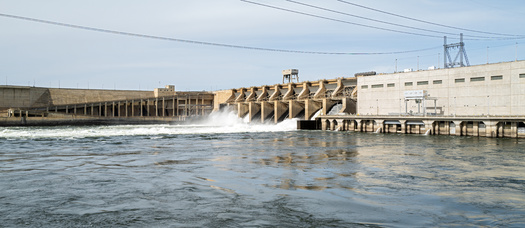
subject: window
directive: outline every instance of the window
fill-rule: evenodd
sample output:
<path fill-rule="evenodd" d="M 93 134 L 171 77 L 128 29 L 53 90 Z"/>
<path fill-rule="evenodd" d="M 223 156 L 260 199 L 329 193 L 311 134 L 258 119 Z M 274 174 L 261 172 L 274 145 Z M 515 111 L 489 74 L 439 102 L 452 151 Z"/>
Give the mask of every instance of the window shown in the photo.
<path fill-rule="evenodd" d="M 413 82 L 405 82 L 405 86 L 412 86 L 413 84 Z"/>
<path fill-rule="evenodd" d="M 382 88 L 385 86 L 382 84 L 374 84 L 376 85 L 372 85 L 371 88 Z"/>
<path fill-rule="evenodd" d="M 525 78 L 525 73 L 523 74 L 519 74 L 519 78 Z"/>
<path fill-rule="evenodd" d="M 485 81 L 485 77 L 474 77 L 469 79 L 471 80 L 469 81 L 474 82 Z"/>
<path fill-rule="evenodd" d="M 417 85 L 428 85 L 428 81 L 419 81 L 418 80 Z"/>
<path fill-rule="evenodd" d="M 463 78 L 457 78 L 459 79 L 455 79 L 455 83 L 461 83 L 465 82 L 465 79 Z"/>
<path fill-rule="evenodd" d="M 362 84 L 361 89 L 367 89 L 368 87 L 368 85 L 363 85 Z"/>
<path fill-rule="evenodd" d="M 386 85 L 388 86 L 386 87 L 395 87 L 395 83 L 390 83 Z M 525 74 L 524 73 L 524 75 L 525 75 Z"/>
<path fill-rule="evenodd" d="M 442 84 L 442 80 L 435 80 L 434 79 L 433 84 Z"/>
<path fill-rule="evenodd" d="M 496 76 L 491 76 L 491 80 L 502 80 L 503 78 L 503 76 L 502 75 L 498 75 Z"/>

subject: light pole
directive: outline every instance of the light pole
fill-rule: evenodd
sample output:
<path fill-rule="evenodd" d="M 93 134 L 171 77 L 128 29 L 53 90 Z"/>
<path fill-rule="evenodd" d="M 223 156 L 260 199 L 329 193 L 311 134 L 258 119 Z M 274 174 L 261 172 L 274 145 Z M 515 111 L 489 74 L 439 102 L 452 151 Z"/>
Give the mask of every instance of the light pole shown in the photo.
<path fill-rule="evenodd" d="M 458 110 L 457 111 L 458 107 L 456 104 L 456 97 L 454 97 L 454 117 L 456 117 L 456 113 Z"/>
<path fill-rule="evenodd" d="M 488 54 L 489 56 L 488 51 L 489 53 L 489 48 L 487 45 L 487 53 L 486 51 L 487 57 L 487 65 L 489 63 L 489 59 Z"/>
<path fill-rule="evenodd" d="M 517 62 L 518 60 L 518 42 L 516 42 L 516 59 L 513 61 Z"/>
<path fill-rule="evenodd" d="M 491 96 L 487 95 L 487 105 L 488 103 L 487 108 L 487 116 L 490 116 L 490 97 Z"/>
<path fill-rule="evenodd" d="M 402 105 L 401 98 L 399 100 L 399 115 L 401 116 L 402 109 Z"/>
<path fill-rule="evenodd" d="M 376 99 L 376 115 L 379 115 L 378 111 L 379 113 L 378 100 L 379 99 Z"/>
<path fill-rule="evenodd" d="M 395 73 L 397 73 L 397 59 L 395 59 Z"/>

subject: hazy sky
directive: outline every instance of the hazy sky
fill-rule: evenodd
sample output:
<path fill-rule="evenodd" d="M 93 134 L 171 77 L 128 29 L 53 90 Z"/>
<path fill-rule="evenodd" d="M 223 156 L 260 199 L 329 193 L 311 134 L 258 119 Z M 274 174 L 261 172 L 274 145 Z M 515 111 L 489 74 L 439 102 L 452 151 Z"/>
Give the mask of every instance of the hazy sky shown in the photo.
<path fill-rule="evenodd" d="M 466 50 L 471 65 L 509 61 L 525 58 L 525 0 L 400 0 L 346 0 L 347 4 L 336 0 L 310 0 L 293 2 L 282 0 L 249 0 L 258 3 L 295 11 L 286 11 L 237 0 L 139 0 L 93 0 L 85 1 L 63 0 L 0 0 L 0 42 L 0 84 L 47 87 L 150 90 L 169 84 L 175 85 L 177 90 L 214 90 L 276 84 L 282 81 L 282 69 L 298 68 L 300 80 L 316 80 L 325 78 L 350 77 L 358 72 L 373 71 L 388 73 L 394 72 L 397 64 L 398 71 L 408 68 L 426 69 L 430 66 L 443 66 L 443 35 L 450 37 L 449 43 L 458 42 L 455 34 L 464 33 Z M 4 15 L 11 15 L 107 30 L 167 38 L 172 40 L 164 40 L 99 32 L 11 18 Z M 178 42 L 173 39 L 259 48 L 311 52 L 328 52 L 333 54 L 319 54 L 267 51 Z M 443 25 L 439 26 L 407 19 L 348 4 L 355 3 L 369 8 Z M 417 52 L 375 55 L 370 53 L 402 52 L 422 49 L 431 49 Z M 519 39 L 501 34 L 522 35 Z M 368 18 L 355 18 L 347 14 Z M 296 2 L 312 5 L 301 5 Z"/>

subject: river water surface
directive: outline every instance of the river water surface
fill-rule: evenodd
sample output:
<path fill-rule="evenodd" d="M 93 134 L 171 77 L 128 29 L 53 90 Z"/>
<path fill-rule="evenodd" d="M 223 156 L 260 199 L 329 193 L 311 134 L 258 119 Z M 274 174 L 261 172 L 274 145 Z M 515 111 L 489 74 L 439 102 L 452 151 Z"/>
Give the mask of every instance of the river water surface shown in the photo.
<path fill-rule="evenodd" d="M 0 227 L 425 227 L 434 226 L 477 227 L 482 226 L 525 227 L 525 140 L 443 136 L 430 136 L 312 131 L 296 131 L 294 120 L 275 125 L 250 125 L 236 119 L 229 113 L 222 113 L 205 122 L 189 125 L 176 125 L 0 128 Z"/>

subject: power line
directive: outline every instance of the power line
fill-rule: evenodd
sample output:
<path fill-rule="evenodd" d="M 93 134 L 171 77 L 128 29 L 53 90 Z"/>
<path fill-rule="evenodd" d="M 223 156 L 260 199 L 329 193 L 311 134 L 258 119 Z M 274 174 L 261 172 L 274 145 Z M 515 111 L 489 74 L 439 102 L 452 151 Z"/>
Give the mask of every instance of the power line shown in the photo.
<path fill-rule="evenodd" d="M 200 45 L 215 46 L 229 48 L 253 50 L 261 51 L 278 52 L 288 53 L 307 54 L 330 55 L 382 55 L 397 54 L 418 52 L 440 48 L 441 47 L 435 47 L 413 50 L 402 51 L 382 52 L 331 52 L 307 51 L 266 48 L 246 46 L 199 41 L 165 37 L 142 34 L 118 31 L 78 25 L 64 23 L 32 18 L 0 13 L 0 16 L 10 18 L 40 23 L 85 30 L 127 36 L 139 37 L 143 38 L 179 42 Z"/>
<path fill-rule="evenodd" d="M 260 3 L 247 0 L 241 0 L 241 1 L 252 4 L 262 6 L 279 10 L 294 13 L 303 15 L 322 19 L 339 22 L 358 26 L 376 29 L 387 31 L 400 33 L 413 35 L 429 37 L 436 38 L 444 38 L 441 36 L 432 35 L 403 31 L 391 29 L 374 26 L 367 25 L 336 19 L 317 15 L 298 11 L 288 9 L 274 6 Z"/>
<path fill-rule="evenodd" d="M 444 34 L 457 36 L 457 34 L 456 33 L 452 33 L 433 30 L 404 25 L 385 21 L 375 19 L 356 15 L 343 12 L 330 9 L 317 6 L 309 4 L 299 2 L 292 0 L 284 0 L 286 1 L 297 4 L 309 7 L 326 11 L 344 15 L 353 17 L 361 19 L 390 25 L 422 31 L 435 33 Z M 470 37 L 483 38 L 487 38 L 491 39 L 495 37 L 475 36 L 468 36 Z M 467 36 L 469 35 L 464 35 Z"/>
<path fill-rule="evenodd" d="M 460 30 L 479 33 L 495 35 L 502 36 L 508 36 L 523 39 L 521 38 L 525 38 L 525 35 L 506 34 L 489 32 L 482 31 L 463 28 L 446 25 L 432 22 L 418 19 L 401 15 L 369 7 L 350 2 L 343 0 L 338 0 L 336 1 L 354 6 L 378 12 L 385 14 L 402 18 L 419 22 L 433 25 L 443 27 Z"/>
<path fill-rule="evenodd" d="M 473 0 L 469 0 L 470 2 L 486 7 L 493 9 L 496 9 L 502 11 L 506 13 L 516 14 L 520 14 L 525 15 L 523 12 L 519 11 L 519 8 L 516 8 L 508 9 L 493 5 L 494 4 L 488 4 Z"/>
<path fill-rule="evenodd" d="M 348 16 L 371 21 L 390 25 L 422 31 L 435 33 L 442 34 L 457 36 L 457 34 L 455 33 L 446 32 L 428 29 L 416 27 L 385 21 L 375 19 L 352 14 L 339 11 L 326 8 L 309 4 L 304 3 L 295 1 L 293 0 L 284 0 L 286 1 L 297 4 L 317 9 L 330 12 Z M 507 38 L 495 37 L 480 36 L 470 35 L 464 35 L 465 37 L 469 37 L 485 39 L 505 39 Z M 470 40 L 480 40 L 478 39 L 467 39 Z"/>

